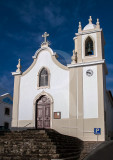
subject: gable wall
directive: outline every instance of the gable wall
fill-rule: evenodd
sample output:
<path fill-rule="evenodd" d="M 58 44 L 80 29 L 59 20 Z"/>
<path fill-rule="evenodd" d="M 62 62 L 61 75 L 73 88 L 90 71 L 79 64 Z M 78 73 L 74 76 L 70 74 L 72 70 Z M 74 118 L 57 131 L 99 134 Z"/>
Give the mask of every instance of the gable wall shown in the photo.
<path fill-rule="evenodd" d="M 55 64 L 52 60 L 50 53 L 47 51 L 41 51 L 41 52 L 38 56 L 38 58 L 35 65 L 34 66 L 28 73 L 23 76 L 21 76 L 20 80 L 19 107 L 19 120 L 32 120 L 33 118 L 33 102 L 36 96 L 42 92 L 43 91 L 47 92 L 48 93 L 52 96 L 54 102 L 53 103 L 53 112 L 57 112 L 60 111 L 61 113 L 61 118 L 69 118 L 69 77 L 69 71 L 67 70 L 62 69 Z M 50 71 L 50 88 L 42 89 L 37 89 L 37 75 L 39 71 L 43 66 L 48 68 Z"/>

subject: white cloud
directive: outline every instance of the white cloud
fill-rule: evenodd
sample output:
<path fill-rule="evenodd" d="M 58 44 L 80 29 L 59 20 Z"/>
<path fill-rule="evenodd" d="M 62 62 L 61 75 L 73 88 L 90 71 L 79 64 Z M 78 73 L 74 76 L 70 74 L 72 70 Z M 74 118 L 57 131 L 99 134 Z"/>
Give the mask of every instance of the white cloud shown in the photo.
<path fill-rule="evenodd" d="M 33 21 L 37 19 L 35 18 L 39 15 L 37 15 L 38 13 L 37 9 L 35 5 L 34 1 L 24 1 L 26 2 L 22 4 L 21 8 L 19 7 L 16 8 L 18 12 L 18 14 L 19 14 L 21 19 L 25 22 L 29 24 L 32 24 Z"/>
<path fill-rule="evenodd" d="M 58 53 L 59 58 L 58 59 L 61 63 L 66 65 L 71 63 L 71 55 L 68 53 L 64 51 L 58 50 L 54 50 L 54 53 L 55 51 L 57 55 Z"/>
<path fill-rule="evenodd" d="M 30 1 L 26 0 L 24 0 L 24 1 L 19 4 L 21 5 L 18 5 L 9 3 L 5 4 L 12 9 L 19 17 L 21 21 L 28 24 L 28 25 L 32 25 L 37 24 L 37 28 L 41 27 L 40 28 L 40 29 L 43 28 L 44 24 L 45 26 L 49 23 L 51 23 L 49 24 L 53 26 L 51 27 L 58 27 L 56 26 L 61 25 L 65 23 L 66 19 L 63 15 L 62 17 L 61 11 L 61 7 L 57 7 L 59 6 L 56 4 L 53 3 L 55 2 L 48 1 L 48 4 L 46 5 L 38 5 L 35 0 Z M 41 17 L 43 19 L 38 19 Z"/>
<path fill-rule="evenodd" d="M 56 27 L 65 23 L 66 21 L 66 19 L 63 15 L 62 17 L 61 10 L 62 9 L 58 8 L 52 4 L 50 4 L 50 5 L 44 8 L 44 13 L 45 17 L 48 21 L 50 24 L 51 25 L 54 27 L 55 26 Z"/>
<path fill-rule="evenodd" d="M 20 33 L 13 33 L 7 32 L 5 33 L 7 37 L 11 38 L 12 39 L 18 41 L 22 41 L 20 42 L 24 41 L 24 43 L 27 42 L 27 43 L 33 41 L 40 44 L 43 40 L 41 35 L 42 34 L 38 32 L 38 33 L 33 32 L 31 31 L 32 32 L 28 32 L 22 33 L 24 32 Z"/>

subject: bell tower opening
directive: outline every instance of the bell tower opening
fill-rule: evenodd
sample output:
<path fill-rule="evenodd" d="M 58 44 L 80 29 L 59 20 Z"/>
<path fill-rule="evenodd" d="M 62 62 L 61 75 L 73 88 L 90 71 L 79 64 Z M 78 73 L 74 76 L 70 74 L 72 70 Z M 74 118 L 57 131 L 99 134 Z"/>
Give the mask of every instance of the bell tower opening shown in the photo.
<path fill-rule="evenodd" d="M 85 56 L 89 56 L 94 55 L 94 48 L 92 39 L 89 37 L 88 37 L 85 42 Z"/>

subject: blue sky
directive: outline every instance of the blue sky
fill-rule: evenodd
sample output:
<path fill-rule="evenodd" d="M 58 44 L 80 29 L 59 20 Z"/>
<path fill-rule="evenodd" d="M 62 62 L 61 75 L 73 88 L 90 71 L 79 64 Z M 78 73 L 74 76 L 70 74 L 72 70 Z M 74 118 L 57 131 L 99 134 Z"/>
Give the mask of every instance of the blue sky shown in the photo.
<path fill-rule="evenodd" d="M 78 30 L 78 22 L 81 21 L 83 28 L 88 22 L 89 16 L 92 16 L 93 22 L 95 25 L 97 17 L 99 19 L 101 28 L 103 28 L 104 36 L 106 42 L 105 49 L 105 53 L 106 61 L 109 73 L 107 77 L 107 89 L 111 89 L 113 94 L 113 51 L 112 53 L 113 45 L 113 0 L 102 1 L 104 0 L 0 0 L 0 88 L 1 88 L 8 92 L 13 93 L 13 77 L 10 73 L 16 70 L 16 66 L 20 57 L 23 71 L 29 67 L 33 60 L 32 57 L 37 49 L 39 49 L 40 45 L 43 40 L 42 35 L 46 30 L 50 35 L 48 39 L 51 43 L 50 47 L 54 50 L 57 50 L 57 54 L 59 54 L 60 60 L 63 64 L 66 60 L 66 64 L 70 62 L 72 54 L 72 50 L 74 49 L 74 45 L 73 38 L 75 34 Z"/>

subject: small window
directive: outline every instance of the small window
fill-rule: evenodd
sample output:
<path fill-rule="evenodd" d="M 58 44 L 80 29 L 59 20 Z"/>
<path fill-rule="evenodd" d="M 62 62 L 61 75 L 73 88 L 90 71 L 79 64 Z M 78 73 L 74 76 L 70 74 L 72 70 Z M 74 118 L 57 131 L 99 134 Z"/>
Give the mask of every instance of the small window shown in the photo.
<path fill-rule="evenodd" d="M 40 73 L 39 76 L 39 87 L 44 86 L 48 86 L 48 72 L 46 68 L 43 68 Z"/>
<path fill-rule="evenodd" d="M 9 108 L 5 108 L 5 115 L 10 115 L 10 109 Z"/>
<path fill-rule="evenodd" d="M 7 129 L 9 129 L 9 123 L 7 122 L 4 123 L 4 128 Z"/>
<path fill-rule="evenodd" d="M 85 56 L 89 56 L 94 55 L 94 51 L 93 42 L 91 38 L 89 37 L 88 37 L 85 42 Z"/>

